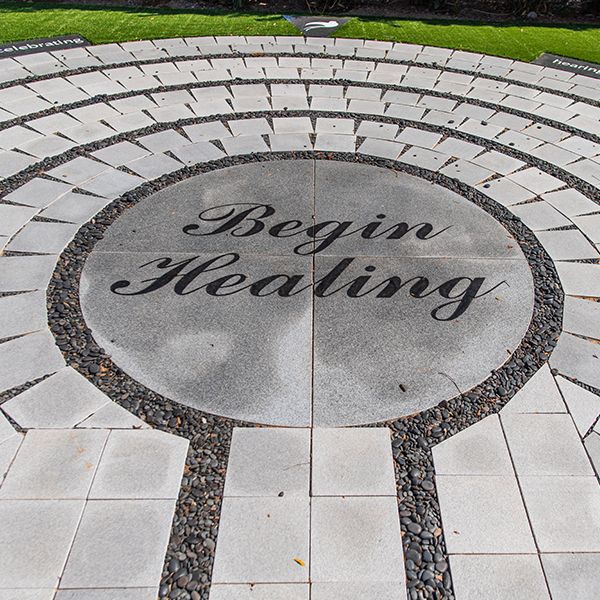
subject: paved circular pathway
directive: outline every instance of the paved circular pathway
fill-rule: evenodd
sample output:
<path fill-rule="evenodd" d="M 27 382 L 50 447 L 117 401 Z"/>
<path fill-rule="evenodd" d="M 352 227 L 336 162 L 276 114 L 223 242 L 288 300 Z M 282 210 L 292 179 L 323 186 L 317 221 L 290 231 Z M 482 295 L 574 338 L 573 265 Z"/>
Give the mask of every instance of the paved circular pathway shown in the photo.
<path fill-rule="evenodd" d="M 530 64 L 448 49 L 356 40 L 229 37 L 132 42 L 5 59 L 0 62 L 0 246 L 0 519 L 9 525 L 0 532 L 0 597 L 47 600 L 179 598 L 313 598 L 437 598 L 521 597 L 585 599 L 598 595 L 600 565 L 599 394 L 600 90 L 595 79 Z"/>

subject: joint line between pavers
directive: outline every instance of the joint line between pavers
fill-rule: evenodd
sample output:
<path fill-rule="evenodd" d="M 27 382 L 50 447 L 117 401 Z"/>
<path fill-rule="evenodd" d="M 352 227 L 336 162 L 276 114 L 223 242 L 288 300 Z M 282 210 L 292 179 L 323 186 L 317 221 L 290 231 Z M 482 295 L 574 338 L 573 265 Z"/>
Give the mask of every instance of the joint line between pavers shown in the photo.
<path fill-rule="evenodd" d="M 311 382 L 310 423 L 309 436 L 310 434 L 309 449 L 309 487 L 308 510 L 309 516 L 308 533 L 308 600 L 312 600 L 312 584 L 311 580 L 312 562 L 312 502 L 313 460 L 314 396 L 315 362 L 315 297 L 313 293 L 311 296 Z M 316 223 L 316 159 L 313 157 L 313 195 L 312 218 L 313 227 Z M 316 265 L 314 251 L 311 257 L 311 271 L 312 285 L 314 286 Z"/>
<path fill-rule="evenodd" d="M 57 591 L 61 589 L 62 580 L 72 552 L 75 541 L 79 532 L 86 508 L 90 500 L 89 496 L 93 485 L 109 439 L 112 431 L 110 429 L 103 445 L 97 461 L 96 468 L 92 477 L 87 491 L 82 509 L 65 559 L 61 571 L 56 587 Z"/>
<path fill-rule="evenodd" d="M 552 594 L 541 556 L 540 548 L 536 536 L 530 516 L 516 468 L 511 449 L 509 444 L 504 425 L 502 421 L 502 417 L 499 414 L 499 420 L 502 433 L 508 452 L 516 482 L 523 505 L 528 523 L 531 531 L 533 540 L 536 548 L 537 556 L 544 579 L 549 598 L 552 600 Z"/>
<path fill-rule="evenodd" d="M 568 414 L 571 418 L 581 442 L 585 454 L 599 483 L 600 481 L 600 467 L 597 467 L 590 455 L 584 440 L 594 428 L 599 421 L 600 423 L 600 414 L 588 430 L 585 435 L 581 435 L 573 417 L 571 413 L 570 407 L 566 400 L 565 396 L 562 389 L 558 384 L 554 375 L 553 376 L 554 382 Z"/>

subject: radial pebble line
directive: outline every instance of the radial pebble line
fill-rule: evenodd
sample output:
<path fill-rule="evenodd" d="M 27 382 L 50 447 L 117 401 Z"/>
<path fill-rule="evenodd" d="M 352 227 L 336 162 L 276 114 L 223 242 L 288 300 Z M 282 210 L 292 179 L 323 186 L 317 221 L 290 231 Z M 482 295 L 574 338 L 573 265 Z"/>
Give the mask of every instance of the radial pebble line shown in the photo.
<path fill-rule="evenodd" d="M 37 329 L 8 330 L 0 319 L 0 358 L 7 374 L 0 376 L 2 408 L 18 432 L 57 426 L 34 423 L 20 407 L 28 392 L 44 385 L 50 390 L 59 370 L 74 381 L 77 370 L 95 387 L 78 387 L 87 394 L 102 393 L 81 419 L 62 420 L 60 428 L 81 427 L 91 417 L 108 438 L 106 454 L 119 442 L 118 429 L 151 426 L 191 441 L 159 590 L 159 597 L 208 599 L 232 427 L 253 425 L 220 418 L 174 403 L 131 379 L 99 349 L 81 314 L 78 295 L 79 273 L 96 241 L 118 215 L 153 192 L 195 174 L 242 163 L 278 159 L 316 158 L 370 164 L 407 172 L 455 190 L 500 220 L 518 241 L 529 262 L 535 282 L 535 305 L 530 328 L 510 360 L 476 387 L 419 414 L 377 425 L 391 429 L 409 598 L 462 598 L 464 559 L 449 546 L 438 499 L 432 448 L 496 413 L 513 398 L 515 402 L 540 382 L 548 360 L 562 396 L 597 470 L 600 441 L 597 395 L 600 383 L 594 362 L 597 310 L 573 303 L 575 298 L 600 298 L 598 275 L 600 160 L 600 92 L 597 80 L 543 67 L 451 50 L 356 40 L 325 40 L 316 45 L 299 38 L 193 38 L 84 48 L 1 61 L 0 119 L 9 126 L 0 130 L 0 170 L 3 187 L 0 272 L 1 302 L 28 296 L 26 290 L 48 290 L 48 324 L 54 338 L 44 334 L 38 316 L 46 311 L 38 297 L 32 307 Z M 553 572 L 528 494 L 529 479 L 522 476 L 518 455 L 512 458 L 533 531 L 544 593 L 554 592 Z M 131 587 L 127 580 L 78 575 L 73 569 L 86 541 L 78 536 L 63 574 L 60 564 L 61 587 Z M 46 223 L 46 231 L 72 217 L 74 224 L 44 247 L 28 246 L 27 223 Z M 67 191 L 94 197 L 93 212 L 70 216 L 52 204 Z M 112 68 L 87 90 L 76 87 L 77 72 L 93 74 L 119 62 L 144 65 L 138 80 Z M 215 68 L 179 71 L 197 57 L 216 62 L 231 54 L 237 63 L 213 62 Z M 104 497 L 85 495 L 84 532 Z M 151 597 L 156 574 L 140 577 L 134 587 Z M 1 447 L 17 455 L 19 432 L 0 438 Z M 63 115 L 52 125 L 35 124 L 29 115 Z M 501 91 L 471 93 L 474 78 Z M 510 419 L 501 419 L 514 453 Z M 90 482 L 92 493 L 102 486 L 102 458 L 97 482 Z M 577 390 L 588 390 L 583 413 Z M 181 466 L 185 450 L 180 444 L 175 461 Z M 36 365 L 24 365 L 18 356 L 35 358 Z M 136 99 L 131 113 L 125 111 L 129 96 Z M 147 497 L 174 499 L 172 486 L 164 495 Z M 444 487 L 455 472 L 443 470 Z M 32 256 L 31 252 L 52 255 L 48 260 Z M 461 577 L 453 587 L 454 564 Z M 72 99 L 62 114 L 63 97 Z M 39 78 L 39 87 L 28 89 Z"/>

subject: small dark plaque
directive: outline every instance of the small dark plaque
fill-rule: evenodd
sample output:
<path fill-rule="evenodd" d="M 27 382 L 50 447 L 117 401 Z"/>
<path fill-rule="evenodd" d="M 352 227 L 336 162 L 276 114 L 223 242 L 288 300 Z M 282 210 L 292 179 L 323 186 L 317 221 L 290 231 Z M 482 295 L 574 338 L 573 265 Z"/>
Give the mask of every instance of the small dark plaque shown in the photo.
<path fill-rule="evenodd" d="M 537 58 L 533 63 L 557 69 L 562 70 L 600 79 L 600 65 L 576 59 L 563 57 L 556 55 L 544 53 Z"/>
<path fill-rule="evenodd" d="M 44 52 L 49 52 L 58 50 L 62 50 L 91 45 L 89 41 L 82 36 L 77 34 L 72 34 L 50 38 L 45 38 L 5 43 L 0 45 L 0 58 L 5 58 Z"/>
<path fill-rule="evenodd" d="M 328 37 L 346 23 L 350 20 L 350 18 L 318 16 L 293 16 L 287 15 L 283 17 L 294 25 L 307 37 Z"/>

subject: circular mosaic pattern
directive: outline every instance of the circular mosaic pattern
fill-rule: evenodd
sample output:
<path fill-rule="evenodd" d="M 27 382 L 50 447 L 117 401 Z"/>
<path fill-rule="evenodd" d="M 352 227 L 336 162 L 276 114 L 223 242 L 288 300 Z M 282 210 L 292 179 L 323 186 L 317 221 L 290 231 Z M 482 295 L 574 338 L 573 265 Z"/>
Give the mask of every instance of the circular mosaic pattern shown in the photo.
<path fill-rule="evenodd" d="M 288 157 L 336 167 L 343 160 L 352 173 L 335 180 L 344 186 L 361 170 L 394 172 L 394 184 L 410 190 L 439 217 L 450 204 L 465 218 L 434 238 L 420 240 L 412 229 L 399 240 L 403 249 L 444 241 L 452 229 L 480 220 L 481 227 L 471 230 L 476 258 L 463 255 L 457 242 L 442 256 L 370 254 L 356 244 L 363 236 L 339 237 L 326 248 L 307 257 L 279 250 L 285 228 L 249 237 L 249 242 L 270 241 L 268 260 L 281 259 L 281 268 L 253 272 L 251 245 L 208 248 L 207 257 L 236 252 L 246 269 L 227 273 L 247 276 L 260 294 L 270 291 L 265 276 L 315 273 L 309 322 L 316 325 L 310 340 L 331 334 L 318 327 L 319 308 L 329 318 L 335 339 L 351 337 L 326 310 L 330 300 L 344 300 L 343 321 L 359 332 L 372 314 L 360 308 L 376 298 L 347 296 L 352 284 L 359 293 L 376 284 L 375 276 L 403 277 L 406 264 L 428 260 L 437 266 L 423 275 L 437 291 L 429 297 L 401 286 L 382 306 L 399 300 L 421 319 L 422 328 L 458 326 L 464 335 L 470 318 L 478 316 L 467 358 L 469 373 L 455 364 L 438 397 L 420 397 L 416 414 L 378 424 L 391 432 L 406 573 L 406 594 L 412 600 L 461 597 L 460 563 L 445 545 L 456 533 L 444 530 L 432 450 L 488 416 L 499 426 L 509 421 L 494 414 L 508 403 L 548 400 L 548 386 L 559 386 L 567 405 L 570 394 L 600 390 L 597 365 L 598 231 L 600 105 L 596 80 L 535 65 L 459 51 L 371 41 L 225 37 L 133 43 L 78 49 L 7 65 L 0 88 L 2 202 L 0 206 L 0 291 L 7 314 L 20 316 L 0 322 L 0 404 L 15 425 L 31 429 L 57 426 L 27 416 L 26 399 L 40 395 L 62 427 L 112 429 L 154 427 L 191 441 L 158 596 L 162 598 L 208 599 L 232 428 L 240 423 L 215 415 L 229 414 L 214 397 L 195 396 L 189 407 L 152 377 L 167 378 L 159 369 L 140 375 L 118 357 L 119 347 L 132 342 L 109 330 L 90 290 L 99 281 L 102 246 L 116 239 L 120 225 L 135 217 L 163 232 L 174 215 L 147 214 L 146 207 L 177 189 L 214 178 L 225 188 L 224 173 Z M 457 277 L 451 266 L 468 262 L 510 262 L 513 283 L 476 298 L 458 318 L 439 321 L 430 316 L 443 297 L 434 281 Z M 343 421 L 326 421 L 333 414 L 311 414 L 308 423 L 363 423 L 366 410 L 373 410 L 370 422 L 407 413 L 412 381 L 393 381 L 405 404 L 396 411 L 395 396 L 377 392 L 355 413 L 342 382 L 370 398 L 354 379 L 343 343 L 326 346 L 345 373 L 331 379 L 342 400 L 320 405 L 346 411 Z M 324 218 L 364 226 L 413 222 L 377 197 L 356 182 L 341 191 L 345 205 L 324 204 Z M 350 258 L 348 287 L 328 298 L 317 296 L 317 262 Z M 214 351 L 221 332 L 211 332 L 180 351 L 163 354 L 186 361 L 192 349 L 205 345 L 198 362 L 213 368 L 227 353 Z M 178 295 L 175 301 L 217 300 L 302 301 L 304 296 L 253 296 L 248 289 L 222 298 L 202 291 Z M 108 284 L 123 293 L 141 287 L 130 262 L 120 266 Z M 319 213 L 289 213 L 278 205 L 272 227 L 294 219 L 317 226 Z M 199 240 L 202 210 L 195 210 L 181 227 L 180 238 Z M 135 555 L 146 563 L 151 543 L 127 555 L 126 542 L 111 546 L 111 557 L 122 562 Z M 132 583 L 110 568 L 98 588 L 121 588 Z M 513 255 L 491 257 L 508 234 L 518 243 Z M 127 328 L 140 315 L 115 307 L 113 318 Z M 128 254 L 152 252 L 135 235 L 127 235 Z M 282 189 L 297 203 L 306 180 Z M 504 295 L 485 320 L 481 315 L 500 290 Z M 392 336 L 385 329 L 374 342 L 385 349 Z M 273 341 L 267 334 L 255 348 L 259 357 Z M 587 443 L 595 434 L 588 425 L 576 423 Z M 371 356 L 365 354 L 355 371 L 367 374 Z M 167 287 L 128 298 L 159 298 Z M 111 524 L 124 532 L 127 526 L 113 510 Z M 293 261 L 312 264 L 310 270 L 291 270 Z M 110 292 L 109 301 L 127 301 L 127 294 Z M 172 262 L 175 254 L 171 245 L 159 254 Z M 307 365 L 321 359 L 316 342 Z M 228 290 L 223 282 L 210 288 L 218 293 Z M 505 301 L 511 316 L 498 318 Z M 498 284 L 486 270 L 484 283 Z M 396 356 L 397 343 L 382 362 Z M 250 369 L 245 378 L 261 384 Z M 294 351 L 280 360 L 295 361 Z M 252 421 L 273 422 L 250 414 Z M 234 239 L 227 233 L 210 239 Z M 267 185 L 259 176 L 255 188 Z"/>
<path fill-rule="evenodd" d="M 298 160 L 243 165 L 200 175 L 167 188 L 137 204 L 110 226 L 86 263 L 80 288 L 83 313 L 95 338 L 117 364 L 137 380 L 165 396 L 202 410 L 248 421 L 291 426 L 333 426 L 383 421 L 427 408 L 474 386 L 507 359 L 523 337 L 532 315 L 533 287 L 528 265 L 515 239 L 486 212 L 445 188 L 396 171 L 343 162 Z"/>

